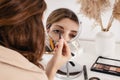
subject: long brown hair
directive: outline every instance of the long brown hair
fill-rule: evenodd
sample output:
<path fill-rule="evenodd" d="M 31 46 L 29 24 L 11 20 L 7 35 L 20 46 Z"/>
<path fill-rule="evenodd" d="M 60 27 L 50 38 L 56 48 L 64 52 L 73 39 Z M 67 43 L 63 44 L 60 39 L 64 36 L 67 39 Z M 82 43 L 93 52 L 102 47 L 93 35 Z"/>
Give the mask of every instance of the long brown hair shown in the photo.
<path fill-rule="evenodd" d="M 79 23 L 79 22 L 78 18 L 75 13 L 71 10 L 66 8 L 61 8 L 57 9 L 50 13 L 50 14 L 47 19 L 46 26 L 47 29 L 49 29 L 52 24 L 61 20 L 65 18 L 67 18 L 77 23 L 78 25 Z"/>
<path fill-rule="evenodd" d="M 15 50 L 19 52 L 28 59 L 28 60 L 37 65 L 39 65 L 38 62 L 41 58 L 44 50 L 45 36 L 44 29 L 42 21 L 42 17 L 43 13 L 46 8 L 46 4 L 44 0 L 4 0 L 0 1 L 0 45 L 2 45 L 8 48 Z"/>

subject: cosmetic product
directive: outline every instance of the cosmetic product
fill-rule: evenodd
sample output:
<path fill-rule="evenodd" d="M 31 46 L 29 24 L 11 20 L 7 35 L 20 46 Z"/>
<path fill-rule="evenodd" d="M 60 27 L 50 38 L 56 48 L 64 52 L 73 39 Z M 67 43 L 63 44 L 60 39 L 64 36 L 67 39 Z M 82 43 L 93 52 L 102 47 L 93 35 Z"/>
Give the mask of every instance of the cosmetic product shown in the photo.
<path fill-rule="evenodd" d="M 91 71 L 94 71 L 104 73 L 113 75 L 120 76 L 120 60 L 108 58 L 100 56 L 99 56 L 93 65 L 92 64 Z"/>
<path fill-rule="evenodd" d="M 75 65 L 73 61 L 69 61 L 69 62 L 74 68 Z"/>
<path fill-rule="evenodd" d="M 89 78 L 89 80 L 100 80 L 100 78 L 96 77 L 93 77 Z"/>
<path fill-rule="evenodd" d="M 62 36 L 60 31 L 59 34 L 59 39 L 61 39 L 61 35 Z"/>
<path fill-rule="evenodd" d="M 66 65 L 67 73 L 67 77 L 69 77 L 69 66 L 67 65 L 69 65 L 67 61 Z"/>
<path fill-rule="evenodd" d="M 52 38 L 50 38 L 50 42 L 49 40 L 50 44 L 50 46 L 52 50 L 53 51 L 55 47 L 54 42 Z"/>
<path fill-rule="evenodd" d="M 86 65 L 83 65 L 83 70 L 84 76 L 84 80 L 88 80 L 87 70 Z"/>
<path fill-rule="evenodd" d="M 55 44 L 52 38 L 50 38 L 50 46 L 52 50 L 53 51 L 55 47 Z M 59 34 L 59 39 L 61 39 L 61 35 L 62 36 L 60 31 Z"/>
<path fill-rule="evenodd" d="M 71 55 L 74 56 L 76 55 L 71 52 Z"/>
<path fill-rule="evenodd" d="M 60 76 L 66 78 L 64 77 L 68 78 L 69 76 L 70 79 L 75 78 L 81 75 L 81 74 L 83 70 L 83 67 L 82 69 L 81 65 L 74 61 L 70 61 L 69 63 L 69 61 L 64 65 L 57 71 L 57 76 L 58 74 L 60 78 Z M 72 64 L 70 63 L 73 62 Z M 73 63 L 74 63 L 74 64 L 73 65 Z"/>

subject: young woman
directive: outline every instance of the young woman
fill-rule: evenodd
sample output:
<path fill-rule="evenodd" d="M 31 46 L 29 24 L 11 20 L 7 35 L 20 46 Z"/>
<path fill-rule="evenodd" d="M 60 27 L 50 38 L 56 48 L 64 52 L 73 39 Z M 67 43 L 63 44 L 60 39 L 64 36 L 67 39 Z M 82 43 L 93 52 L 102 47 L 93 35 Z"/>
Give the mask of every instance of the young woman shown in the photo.
<path fill-rule="evenodd" d="M 46 8 L 46 4 L 44 0 L 1 0 L 0 3 L 0 79 L 3 80 L 47 80 L 53 80 L 55 74 L 58 69 L 70 59 L 70 50 L 65 40 L 62 37 L 58 42 L 57 47 L 56 47 L 54 52 L 56 53 L 53 57 L 48 64 L 50 66 L 46 68 L 46 72 L 43 68 L 41 64 L 39 64 L 39 60 L 40 61 L 43 54 L 44 48 L 45 36 L 44 29 L 43 25 L 42 20 L 43 13 Z"/>
<path fill-rule="evenodd" d="M 66 42 L 71 42 L 71 40 L 77 36 L 79 31 L 81 27 L 79 27 L 80 24 L 78 18 L 74 12 L 69 9 L 65 8 L 60 8 L 55 10 L 48 16 L 46 24 L 47 35 L 48 34 L 46 42 L 46 52 L 51 53 L 49 52 L 54 53 L 54 51 L 53 51 L 56 44 L 56 42 L 58 42 L 61 36 L 62 37 L 63 37 Z M 59 74 L 61 74 L 61 78 L 63 74 L 64 75 L 64 79 L 65 78 L 67 74 L 67 69 L 68 71 L 67 67 L 69 67 L 69 75 L 71 76 L 72 73 L 72 77 L 77 77 L 75 76 L 80 74 L 82 69 L 80 64 L 77 64 L 79 63 L 71 60 L 69 61 L 68 62 L 68 63 L 62 66 L 57 72 Z M 72 53 L 72 55 L 75 55 L 75 53 Z"/>
<path fill-rule="evenodd" d="M 76 36 L 78 32 L 79 28 L 79 21 L 75 13 L 69 9 L 65 8 L 60 8 L 55 10 L 48 16 L 46 24 L 46 27 L 49 38 L 50 41 L 48 41 L 50 42 L 46 41 L 47 47 L 46 46 L 47 51 L 52 51 L 54 48 L 53 49 L 54 45 L 53 46 L 51 41 L 52 39 L 54 44 L 55 43 L 59 40 L 59 34 L 61 34 L 61 35 L 65 40 L 66 41 L 68 42 Z"/>

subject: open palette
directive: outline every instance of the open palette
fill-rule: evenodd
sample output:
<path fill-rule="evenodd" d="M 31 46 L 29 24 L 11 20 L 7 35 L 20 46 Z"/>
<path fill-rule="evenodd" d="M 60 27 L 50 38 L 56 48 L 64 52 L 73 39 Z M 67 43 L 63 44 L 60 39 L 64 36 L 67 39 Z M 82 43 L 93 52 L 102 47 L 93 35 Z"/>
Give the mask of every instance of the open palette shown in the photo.
<path fill-rule="evenodd" d="M 92 64 L 91 71 L 94 71 L 108 74 L 120 76 L 120 60 L 113 59 L 100 56 L 99 56 L 93 65 Z"/>

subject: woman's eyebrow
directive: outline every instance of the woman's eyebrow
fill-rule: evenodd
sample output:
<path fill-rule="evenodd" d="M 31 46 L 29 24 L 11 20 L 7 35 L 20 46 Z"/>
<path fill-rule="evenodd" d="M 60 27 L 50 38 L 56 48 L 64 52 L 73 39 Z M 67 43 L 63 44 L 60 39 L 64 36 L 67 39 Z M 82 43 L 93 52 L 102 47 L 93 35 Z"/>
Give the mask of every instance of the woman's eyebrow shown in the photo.
<path fill-rule="evenodd" d="M 62 26 L 57 24 L 57 25 L 54 26 L 61 28 L 62 29 L 64 29 L 64 27 Z M 72 33 L 77 33 L 79 31 L 71 30 Z"/>
<path fill-rule="evenodd" d="M 55 26 L 60 28 L 63 29 L 64 29 L 64 27 L 59 25 L 55 25 Z"/>
<path fill-rule="evenodd" d="M 76 33 L 79 31 L 71 30 L 71 32 Z"/>

